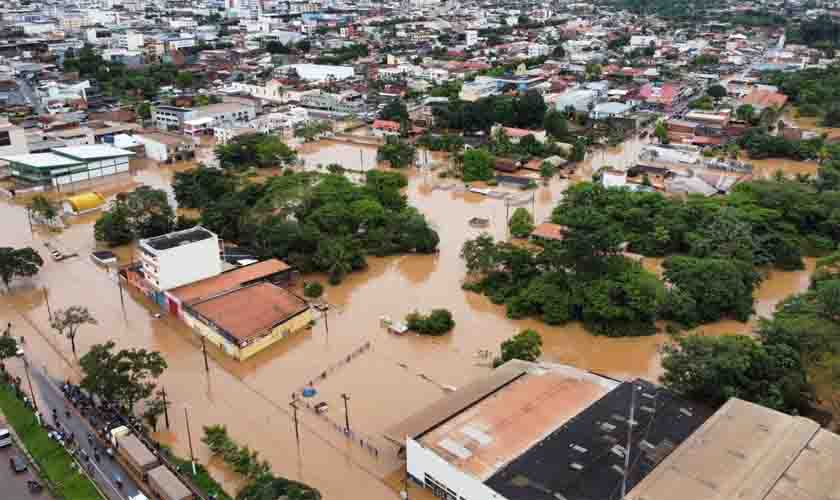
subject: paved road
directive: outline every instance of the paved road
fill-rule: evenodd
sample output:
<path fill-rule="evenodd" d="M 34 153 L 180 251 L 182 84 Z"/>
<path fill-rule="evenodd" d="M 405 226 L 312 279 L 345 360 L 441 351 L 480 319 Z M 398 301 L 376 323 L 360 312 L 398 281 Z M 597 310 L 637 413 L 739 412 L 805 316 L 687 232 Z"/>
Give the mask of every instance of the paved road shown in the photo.
<path fill-rule="evenodd" d="M 67 401 L 55 382 L 50 379 L 38 368 L 30 366 L 32 381 L 40 395 L 39 404 L 46 404 L 49 408 L 39 408 L 41 413 L 50 424 L 55 424 L 52 420 L 52 408 L 57 409 L 61 424 L 65 430 L 74 433 L 76 440 L 87 453 L 93 468 L 92 476 L 99 485 L 101 491 L 107 495 L 111 500 L 125 500 L 138 494 L 139 490 L 136 484 L 117 461 L 109 458 L 104 452 L 105 443 L 101 442 L 92 430 L 87 421 L 82 419 L 77 410 L 69 404 L 70 418 L 66 418 L 65 411 Z M 98 463 L 93 459 L 95 448 L 100 450 L 101 459 Z M 123 488 L 118 488 L 114 482 L 114 477 L 120 477 L 123 482 Z M 93 447 L 87 440 L 88 433 L 92 435 L 93 441 Z"/>
<path fill-rule="evenodd" d="M 35 480 L 42 482 L 31 470 L 16 475 L 9 466 L 9 458 L 16 455 L 24 458 L 24 454 L 14 445 L 0 449 L 0 489 L 2 489 L 1 497 L 5 500 L 31 500 L 35 498 L 42 500 L 52 500 L 52 497 L 45 488 L 40 494 L 34 495 L 28 491 L 27 480 Z M 0 418 L 0 427 L 7 427 L 1 416 Z"/>

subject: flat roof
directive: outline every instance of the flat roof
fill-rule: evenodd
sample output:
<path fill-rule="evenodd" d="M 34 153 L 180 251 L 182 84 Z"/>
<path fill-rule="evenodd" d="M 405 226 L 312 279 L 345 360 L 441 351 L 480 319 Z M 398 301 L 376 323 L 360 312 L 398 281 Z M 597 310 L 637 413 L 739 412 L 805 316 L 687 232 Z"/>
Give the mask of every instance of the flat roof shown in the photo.
<path fill-rule="evenodd" d="M 628 427 L 632 428 L 627 481 L 628 490 L 644 478 L 664 458 L 708 419 L 712 412 L 709 408 L 681 399 L 665 389 L 641 380 L 621 384 L 559 426 L 488 480 L 485 484 L 509 500 L 592 500 L 620 500 L 624 474 L 625 452 L 628 442 Z M 631 405 L 634 409 L 632 424 L 629 417 Z"/>
<path fill-rule="evenodd" d="M 191 491 L 182 483 L 180 479 L 165 466 L 161 465 L 148 472 L 149 483 L 155 485 L 166 500 L 181 500 L 189 498 L 193 496 Z"/>
<path fill-rule="evenodd" d="M 142 469 L 145 469 L 151 466 L 159 463 L 158 458 L 133 434 L 125 434 L 116 438 L 120 450 L 130 457 L 131 462 Z"/>
<path fill-rule="evenodd" d="M 70 146 L 59 148 L 55 148 L 53 152 L 83 161 L 111 158 L 125 156 L 134 156 L 135 152 L 106 145 L 98 144 L 96 145 L 88 145 Z"/>
<path fill-rule="evenodd" d="M 308 303 L 285 289 L 268 282 L 261 282 L 250 286 L 233 290 L 192 305 L 193 310 L 227 332 L 242 344 L 269 331 L 276 326 L 309 309 Z"/>
<path fill-rule="evenodd" d="M 81 165 L 83 162 L 50 152 L 45 153 L 37 153 L 13 155 L 0 157 L 0 160 L 16 163 L 39 169 L 46 169 L 70 166 Z"/>
<path fill-rule="evenodd" d="M 439 456 L 463 472 L 485 482 L 512 461 L 525 454 L 548 435 L 615 388 L 618 382 L 565 365 L 532 365 L 524 374 L 430 431 L 418 440 L 424 448 L 432 450 Z"/>
<path fill-rule="evenodd" d="M 183 245 L 197 242 L 212 238 L 216 235 L 200 226 L 198 226 L 184 230 L 175 232 L 151 238 L 141 240 L 140 243 L 144 244 L 155 250 L 168 250 Z"/>
<path fill-rule="evenodd" d="M 678 491 L 680 500 L 822 500 L 840 497 L 840 482 L 837 478 L 840 467 L 840 436 L 820 428 L 817 423 L 807 418 L 792 416 L 752 403 L 734 398 L 728 401 L 698 430 L 680 446 L 626 496 L 628 500 L 672 500 Z"/>
<path fill-rule="evenodd" d="M 478 379 L 454 392 L 446 395 L 425 408 L 413 414 L 385 431 L 384 436 L 390 440 L 400 445 L 404 445 L 406 438 L 416 439 L 461 411 L 479 401 L 500 388 L 526 373 L 531 364 L 518 360 L 512 360 L 495 369 L 488 376 Z"/>
<path fill-rule="evenodd" d="M 188 304 L 214 296 L 223 292 L 237 288 L 246 283 L 265 278 L 274 274 L 291 269 L 286 263 L 275 259 L 270 259 L 245 266 L 239 267 L 212 277 L 176 288 L 169 292 L 184 304 Z"/>

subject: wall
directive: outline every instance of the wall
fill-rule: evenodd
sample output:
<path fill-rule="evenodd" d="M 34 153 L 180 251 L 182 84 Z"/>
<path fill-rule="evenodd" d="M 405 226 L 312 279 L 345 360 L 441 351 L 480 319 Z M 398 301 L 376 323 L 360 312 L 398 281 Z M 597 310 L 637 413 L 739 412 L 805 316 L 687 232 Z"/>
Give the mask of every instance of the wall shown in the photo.
<path fill-rule="evenodd" d="M 406 446 L 406 452 L 408 473 L 416 479 L 423 482 L 426 472 L 441 484 L 456 492 L 462 500 L 504 500 L 505 498 L 487 486 L 477 479 L 462 472 L 432 451 L 426 449 L 413 439 L 407 439 Z"/>
<path fill-rule="evenodd" d="M 134 138 L 139 142 L 143 143 L 145 147 L 145 152 L 147 157 L 159 162 L 165 162 L 168 158 L 167 147 L 166 145 L 140 135 L 135 135 Z"/>
<path fill-rule="evenodd" d="M 215 237 L 162 251 L 155 251 L 158 269 L 156 286 L 163 290 L 167 290 L 214 276 L 220 274 L 222 270 L 218 239 Z"/>
<path fill-rule="evenodd" d="M 238 359 L 239 349 L 209 326 L 192 315 L 187 310 L 182 309 L 181 319 L 198 335 L 206 338 L 208 342 L 215 345 L 221 350 L 231 357 Z"/>
<path fill-rule="evenodd" d="M 56 186 L 60 186 L 114 175 L 129 172 L 130 166 L 128 157 L 92 161 L 87 163 L 82 167 L 72 167 L 52 170 L 52 184 Z M 72 172 L 75 170 L 81 170 L 77 172 Z"/>
<path fill-rule="evenodd" d="M 311 309 L 307 309 L 306 311 L 275 327 L 271 334 L 259 339 L 243 348 L 240 349 L 238 359 L 241 361 L 246 360 L 252 356 L 260 352 L 276 342 L 298 331 L 308 327 L 314 319 L 313 314 Z"/>

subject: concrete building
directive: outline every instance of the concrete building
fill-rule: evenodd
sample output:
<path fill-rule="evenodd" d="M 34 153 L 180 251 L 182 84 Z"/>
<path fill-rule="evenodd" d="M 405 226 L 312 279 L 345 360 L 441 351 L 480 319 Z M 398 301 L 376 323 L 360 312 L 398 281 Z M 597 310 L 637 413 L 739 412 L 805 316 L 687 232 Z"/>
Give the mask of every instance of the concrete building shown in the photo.
<path fill-rule="evenodd" d="M 320 91 L 303 94 L 300 98 L 300 105 L 306 107 L 326 110 L 341 113 L 358 113 L 364 111 L 365 105 L 361 95 L 355 91 L 347 91 L 337 94 Z"/>
<path fill-rule="evenodd" d="M 123 49 L 130 51 L 138 51 L 143 49 L 144 45 L 144 37 L 143 33 L 129 32 L 123 33 L 113 33 L 111 36 L 111 47 Z"/>
<path fill-rule="evenodd" d="M 545 44 L 537 43 L 532 43 L 528 45 L 528 57 L 533 58 L 547 56 L 550 54 L 551 50 L 549 46 Z"/>
<path fill-rule="evenodd" d="M 161 106 L 153 106 L 151 110 L 151 119 L 156 128 L 163 130 L 175 130 L 182 129 L 185 121 L 196 117 L 196 110 L 189 108 L 185 108 L 163 105 Z"/>
<path fill-rule="evenodd" d="M 305 301 L 283 288 L 294 280 L 293 269 L 275 258 L 230 270 L 210 278 L 179 287 L 166 293 L 170 313 L 178 315 L 196 333 L 235 359 L 245 360 L 295 332 L 308 327 L 313 318 L 312 313 Z"/>
<path fill-rule="evenodd" d="M 0 117 L 0 156 L 8 156 L 28 153 L 28 143 L 24 129 L 11 123 L 4 117 Z"/>
<path fill-rule="evenodd" d="M 138 255 L 143 277 L 152 287 L 161 292 L 217 275 L 222 272 L 222 261 L 220 255 L 220 243 L 217 235 L 199 226 L 156 237 L 143 239 L 138 242 Z M 163 297 L 161 293 L 157 301 L 163 305 Z"/>
<path fill-rule="evenodd" d="M 562 112 L 570 108 L 579 113 L 590 113 L 590 106 L 594 106 L 598 98 L 597 92 L 593 90 L 583 89 L 573 89 L 565 92 L 557 97 L 555 101 L 556 110 Z"/>
<path fill-rule="evenodd" d="M 628 490 L 643 479 L 664 456 L 694 432 L 712 414 L 710 410 L 677 398 L 669 392 L 642 380 L 621 382 L 565 365 L 531 363 L 515 360 L 502 365 L 489 375 L 455 391 L 386 431 L 385 437 L 405 447 L 408 474 L 413 481 L 445 500 L 583 500 L 615 498 L 625 479 Z"/>
<path fill-rule="evenodd" d="M 466 46 L 471 47 L 478 44 L 478 30 L 465 30 L 466 40 Z"/>
<path fill-rule="evenodd" d="M 288 71 L 294 70 L 301 79 L 311 81 L 325 81 L 331 78 L 335 80 L 344 80 L 355 76 L 355 70 L 353 66 L 320 65 L 318 64 L 292 64 L 294 65 L 283 66 L 281 69 Z"/>
<path fill-rule="evenodd" d="M 472 82 L 464 82 L 464 83 L 459 94 L 459 99 L 470 102 L 474 102 L 482 98 L 500 94 L 498 86 L 493 78 L 479 76 Z"/>
<path fill-rule="evenodd" d="M 177 134 L 162 132 L 145 132 L 134 136 L 136 140 L 144 145 L 146 157 L 150 158 L 161 163 L 169 163 L 188 160 L 194 158 L 195 144 L 193 139 Z"/>
<path fill-rule="evenodd" d="M 107 145 L 83 145 L 53 148 L 49 152 L 3 156 L 0 156 L 0 160 L 8 161 L 11 174 L 17 181 L 35 185 L 54 186 L 60 190 L 63 186 L 86 181 L 103 180 L 108 177 L 129 172 L 129 161 L 136 153 Z"/>

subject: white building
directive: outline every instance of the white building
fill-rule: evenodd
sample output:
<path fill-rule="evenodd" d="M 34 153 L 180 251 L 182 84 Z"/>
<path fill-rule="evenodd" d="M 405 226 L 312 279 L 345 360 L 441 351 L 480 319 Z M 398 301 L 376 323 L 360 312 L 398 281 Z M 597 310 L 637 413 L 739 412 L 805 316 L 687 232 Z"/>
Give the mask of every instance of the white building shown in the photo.
<path fill-rule="evenodd" d="M 316 64 L 295 64 L 286 66 L 281 69 L 288 70 L 295 70 L 301 79 L 311 81 L 324 81 L 329 79 L 342 80 L 352 78 L 355 74 L 354 67 L 350 66 L 320 65 Z"/>
<path fill-rule="evenodd" d="M 545 56 L 549 55 L 551 50 L 549 46 L 545 44 L 537 43 L 532 43 L 528 45 L 528 57 L 533 58 Z"/>
<path fill-rule="evenodd" d="M 594 105 L 598 98 L 598 94 L 595 90 L 581 89 L 571 89 L 559 95 L 555 101 L 556 110 L 561 112 L 566 110 L 571 107 L 577 112 L 582 113 L 589 113 L 589 108 Z"/>
<path fill-rule="evenodd" d="M 119 48 L 131 51 L 141 50 L 144 45 L 144 38 L 143 33 L 127 32 L 125 33 L 114 33 L 111 37 L 111 46 L 114 48 Z"/>
<path fill-rule="evenodd" d="M 466 46 L 469 47 L 476 45 L 478 42 L 478 30 L 466 30 L 465 34 L 466 36 Z"/>
<path fill-rule="evenodd" d="M 217 275 L 222 272 L 222 261 L 220 255 L 220 243 L 217 235 L 200 226 L 152 238 L 139 240 L 138 253 L 142 271 L 147 281 L 159 291 L 168 290 Z"/>
<path fill-rule="evenodd" d="M 651 36 L 635 35 L 630 38 L 629 46 L 633 49 L 644 49 L 650 47 L 651 44 L 656 45 L 658 40 L 656 36 Z"/>

